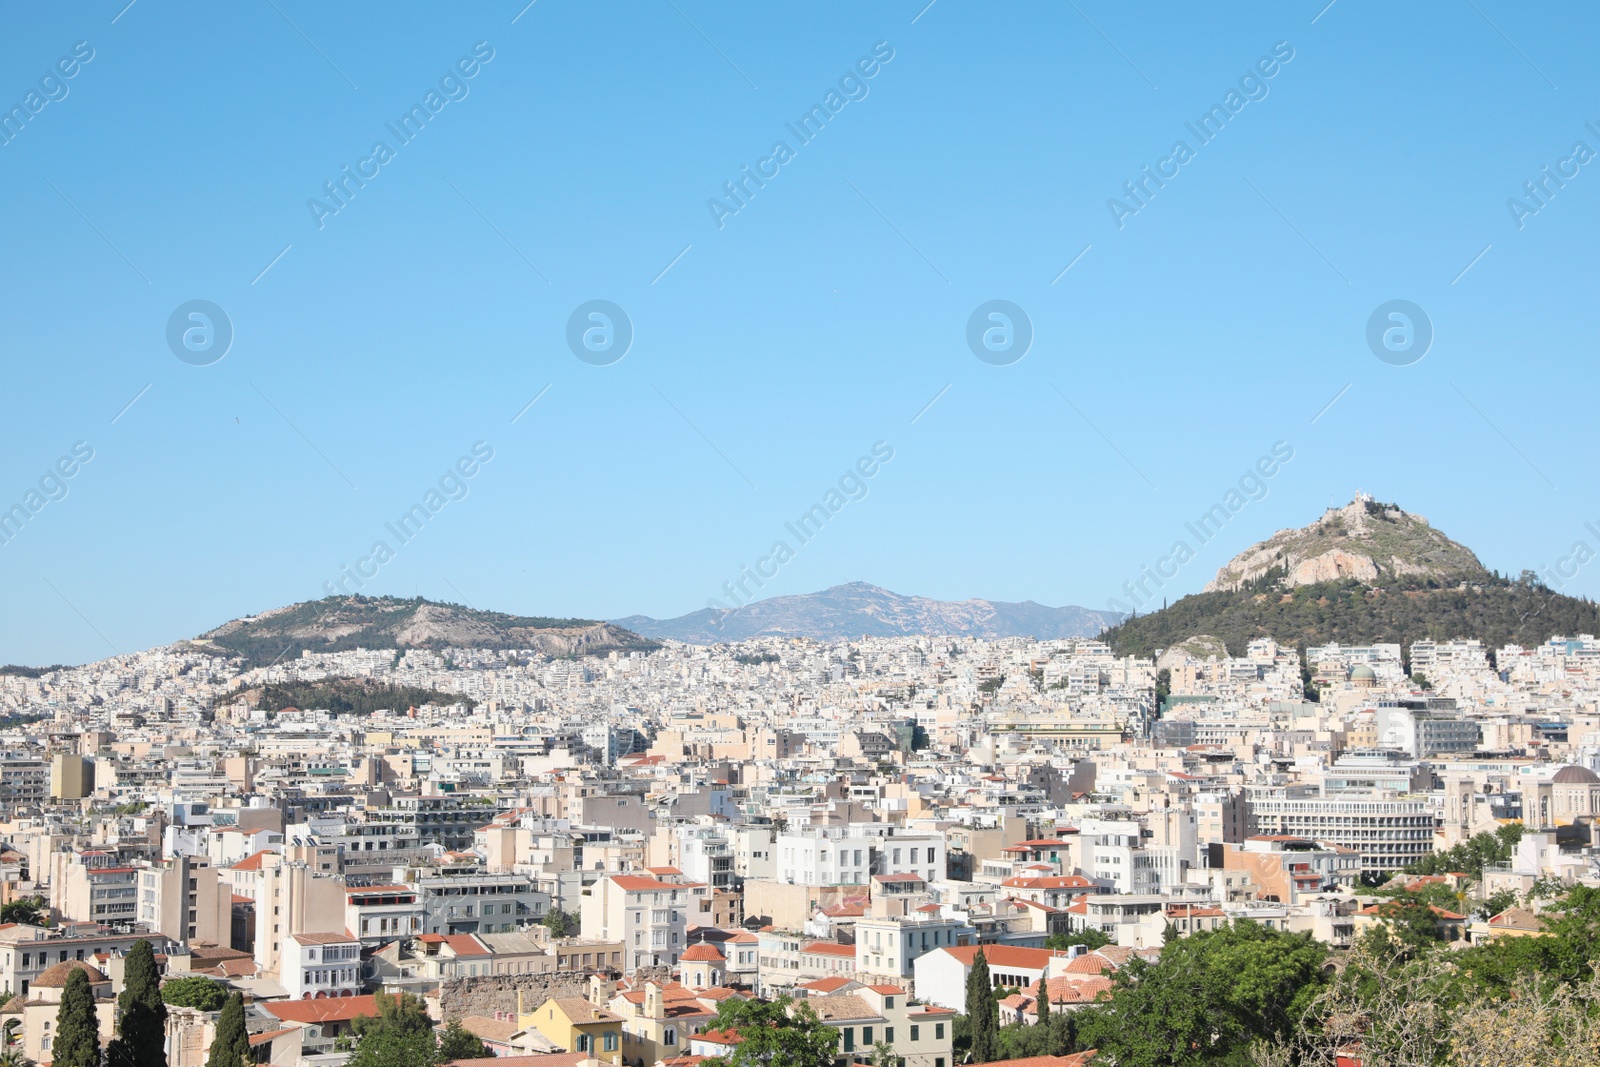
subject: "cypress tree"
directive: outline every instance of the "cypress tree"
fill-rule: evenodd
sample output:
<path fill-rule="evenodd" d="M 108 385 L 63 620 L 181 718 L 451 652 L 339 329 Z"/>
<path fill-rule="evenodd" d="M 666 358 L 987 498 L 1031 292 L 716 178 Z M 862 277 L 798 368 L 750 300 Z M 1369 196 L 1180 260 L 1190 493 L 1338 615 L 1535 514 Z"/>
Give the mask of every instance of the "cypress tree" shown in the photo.
<path fill-rule="evenodd" d="M 980 949 L 975 955 L 972 968 L 967 981 L 965 1003 L 971 1034 L 970 1062 L 975 1064 L 991 1062 L 998 1058 L 998 1006 L 994 998 L 990 973 L 985 953 Z"/>
<path fill-rule="evenodd" d="M 242 994 L 235 991 L 228 999 L 219 1015 L 214 1039 L 207 1058 L 206 1067 L 242 1067 L 251 1062 L 249 1043 Z"/>
<path fill-rule="evenodd" d="M 1050 1014 L 1051 1010 L 1047 976 L 1042 976 L 1038 983 L 1038 994 L 1036 998 L 1036 1025 L 1044 1029 L 1041 1031 L 1048 1034 L 1051 1023 Z"/>
<path fill-rule="evenodd" d="M 108 1056 L 111 1067 L 167 1067 L 165 1040 L 165 1024 L 168 1012 L 160 993 L 160 980 L 152 948 L 148 940 L 140 939 L 130 949 L 125 959 L 123 988 L 118 1000 L 118 1036 L 109 1045 Z"/>
<path fill-rule="evenodd" d="M 57 1015 L 56 1030 L 50 1051 L 54 1067 L 100 1067 L 99 1027 L 93 991 L 85 970 L 74 966 L 66 981 Z"/>

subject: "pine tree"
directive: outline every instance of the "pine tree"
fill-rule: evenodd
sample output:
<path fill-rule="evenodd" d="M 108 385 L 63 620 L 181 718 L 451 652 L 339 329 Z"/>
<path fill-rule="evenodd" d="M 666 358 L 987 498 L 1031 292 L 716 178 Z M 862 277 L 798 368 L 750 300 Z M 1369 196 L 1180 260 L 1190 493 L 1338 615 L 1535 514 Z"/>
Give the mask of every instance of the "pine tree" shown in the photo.
<path fill-rule="evenodd" d="M 111 1067 L 167 1067 L 165 1024 L 168 1012 L 160 993 L 160 977 L 149 940 L 140 939 L 133 944 L 125 958 L 123 988 L 118 1000 L 118 1036 L 109 1044 L 108 1057 Z"/>
<path fill-rule="evenodd" d="M 217 1021 L 215 1035 L 205 1067 L 244 1067 L 251 1062 L 248 1035 L 242 993 L 235 992 L 228 999 L 221 1011 Z"/>
<path fill-rule="evenodd" d="M 460 1020 L 452 1020 L 445 1029 L 439 1039 L 441 1058 L 446 1061 L 465 1059 L 490 1058 L 494 1055 L 476 1035 L 462 1026 Z"/>
<path fill-rule="evenodd" d="M 74 966 L 66 981 L 57 1015 L 56 1030 L 50 1051 L 54 1067 L 100 1067 L 99 1026 L 93 991 L 84 968 Z"/>
<path fill-rule="evenodd" d="M 998 1058 L 998 1005 L 994 998 L 989 968 L 984 952 L 980 949 L 976 954 L 967 981 L 965 1003 L 971 1033 L 970 1062 L 975 1064 L 990 1062 Z"/>

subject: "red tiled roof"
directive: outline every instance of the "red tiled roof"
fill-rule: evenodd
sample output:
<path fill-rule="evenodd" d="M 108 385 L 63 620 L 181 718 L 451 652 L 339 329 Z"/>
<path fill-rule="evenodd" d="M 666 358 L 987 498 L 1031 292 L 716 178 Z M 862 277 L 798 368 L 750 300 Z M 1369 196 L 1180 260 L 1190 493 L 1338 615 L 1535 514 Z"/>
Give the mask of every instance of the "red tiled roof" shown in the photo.
<path fill-rule="evenodd" d="M 679 957 L 679 962 L 726 962 L 726 956 L 712 944 L 701 942 L 688 947 Z"/>
<path fill-rule="evenodd" d="M 380 1015 L 374 995 L 364 996 L 258 1002 L 260 1006 L 271 1015 L 283 1021 L 307 1024 L 335 1021 L 348 1021 L 360 1014 L 375 1018 Z"/>
<path fill-rule="evenodd" d="M 1043 969 L 1051 958 L 1062 955 L 1050 950 L 1001 945 L 980 946 L 945 946 L 933 951 L 946 953 L 955 958 L 965 966 L 970 967 L 978 951 L 982 950 L 991 968 L 998 966 L 1010 969 Z"/>
<path fill-rule="evenodd" d="M 610 880 L 617 886 L 626 891 L 642 891 L 667 890 L 693 888 L 703 888 L 703 883 L 674 883 L 660 881 L 656 879 L 630 875 L 611 875 Z"/>
<path fill-rule="evenodd" d="M 299 1027 L 292 1027 L 262 1032 L 249 1036 L 249 1043 L 252 1047 L 265 1044 L 280 1036 L 294 1032 Z"/>
<path fill-rule="evenodd" d="M 802 946 L 800 950 L 802 954 L 820 954 L 843 958 L 845 957 L 854 958 L 856 953 L 854 945 L 845 945 L 832 942 L 814 941 Z"/>
<path fill-rule="evenodd" d="M 844 977 L 833 976 L 801 984 L 800 988 L 823 993 L 832 993 L 845 986 L 851 984 L 852 980 Z"/>

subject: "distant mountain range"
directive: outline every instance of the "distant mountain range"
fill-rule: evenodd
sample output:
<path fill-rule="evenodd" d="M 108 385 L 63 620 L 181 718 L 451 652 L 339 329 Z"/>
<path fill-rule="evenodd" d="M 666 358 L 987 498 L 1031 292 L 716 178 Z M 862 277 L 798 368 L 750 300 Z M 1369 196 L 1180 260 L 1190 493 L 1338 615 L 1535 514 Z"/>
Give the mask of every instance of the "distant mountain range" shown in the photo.
<path fill-rule="evenodd" d="M 1514 580 L 1487 570 L 1470 550 L 1431 526 L 1425 518 L 1359 494 L 1352 503 L 1326 512 L 1306 527 L 1280 531 L 1229 560 L 1202 593 L 1186 596 L 1157 611 L 1125 620 L 1102 637 L 1120 655 L 1145 655 L 1202 637 L 1213 638 L 1234 655 L 1242 655 L 1249 641 L 1263 636 L 1297 648 L 1334 642 L 1349 645 L 1398 642 L 1406 651 L 1414 640 L 1478 639 L 1491 651 L 1507 643 L 1534 646 L 1556 635 L 1600 632 L 1600 609 L 1594 602 L 1552 592 L 1531 571 Z"/>
<path fill-rule="evenodd" d="M 1050 607 L 1030 601 L 1018 603 L 976 599 L 954 602 L 904 595 L 857 581 L 809 594 L 772 597 L 726 611 L 704 609 L 664 621 L 639 614 L 610 621 L 615 625 L 651 638 L 708 644 L 766 636 L 838 640 L 864 636 L 947 635 L 985 638 L 1022 637 L 1053 639 L 1094 636 L 1123 619 L 1119 613 L 1072 606 Z"/>
<path fill-rule="evenodd" d="M 216 653 L 243 656 L 251 667 L 300 656 L 302 651 L 333 652 L 355 649 L 468 648 L 527 650 L 558 657 L 659 647 L 653 642 L 609 623 L 592 620 L 516 616 L 416 598 L 341 596 L 291 605 L 231 621 L 202 635 L 188 644 Z"/>

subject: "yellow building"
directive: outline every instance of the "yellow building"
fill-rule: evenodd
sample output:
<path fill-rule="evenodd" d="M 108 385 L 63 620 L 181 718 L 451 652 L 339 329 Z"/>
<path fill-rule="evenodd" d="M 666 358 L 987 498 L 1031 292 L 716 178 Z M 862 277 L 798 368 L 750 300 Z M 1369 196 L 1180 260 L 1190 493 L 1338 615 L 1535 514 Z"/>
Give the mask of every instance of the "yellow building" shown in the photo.
<path fill-rule="evenodd" d="M 80 800 L 92 794 L 95 788 L 94 762 L 74 753 L 57 753 L 51 760 L 51 795 L 54 800 Z"/>
<path fill-rule="evenodd" d="M 584 1053 L 597 1060 L 615 1065 L 620 1064 L 622 1019 L 580 997 L 547 999 L 530 1017 L 518 1018 L 518 1028 L 525 1028 L 530 1024 L 555 1045 L 569 1052 Z"/>

